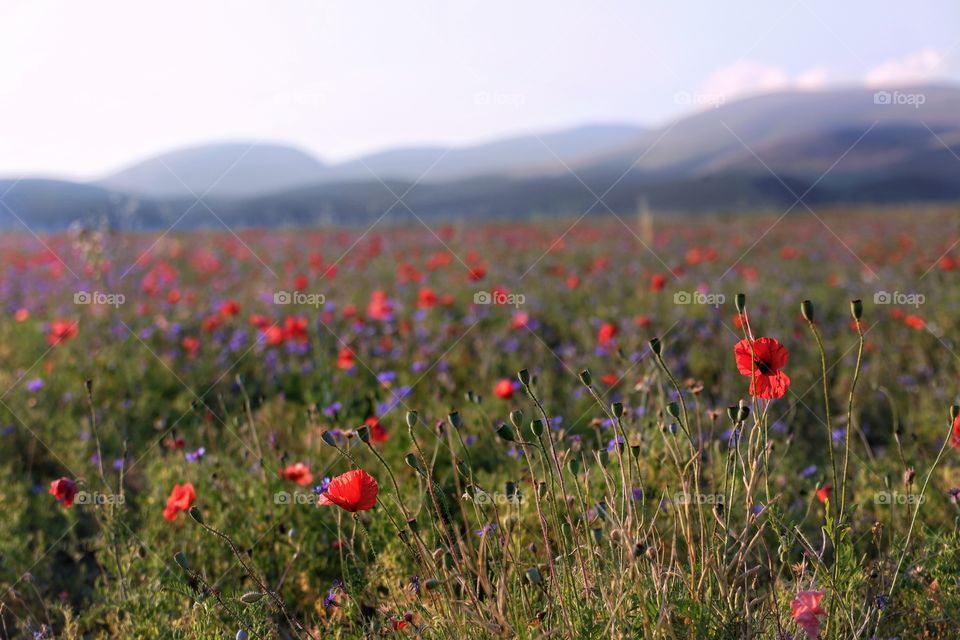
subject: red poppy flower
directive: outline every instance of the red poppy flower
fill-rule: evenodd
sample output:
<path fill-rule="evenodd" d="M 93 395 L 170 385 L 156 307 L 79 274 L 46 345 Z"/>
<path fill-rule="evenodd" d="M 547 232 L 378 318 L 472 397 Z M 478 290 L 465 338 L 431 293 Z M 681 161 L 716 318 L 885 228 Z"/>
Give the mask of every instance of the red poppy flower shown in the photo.
<path fill-rule="evenodd" d="M 191 357 L 196 356 L 200 348 L 200 341 L 196 338 L 191 336 L 187 336 L 182 339 L 181 344 L 183 348 Z"/>
<path fill-rule="evenodd" d="M 657 292 L 663 289 L 666 284 L 666 277 L 660 273 L 655 273 L 651 278 L 650 283 L 650 287 L 652 292 Z"/>
<path fill-rule="evenodd" d="M 375 444 L 379 444 L 385 442 L 389 439 L 389 435 L 385 427 L 379 422 L 378 418 L 374 416 L 370 416 L 365 421 L 365 425 L 370 428 L 370 440 Z"/>
<path fill-rule="evenodd" d="M 176 483 L 167 501 L 163 514 L 164 519 L 168 521 L 173 521 L 176 517 L 179 511 L 187 511 L 192 505 L 195 499 L 196 495 L 193 485 L 189 483 L 181 485 Z"/>
<path fill-rule="evenodd" d="M 952 432 L 951 437 L 950 444 L 953 448 L 960 449 L 960 415 L 958 415 L 953 424 Z"/>
<path fill-rule="evenodd" d="M 303 462 L 299 462 L 280 470 L 279 475 L 283 478 L 294 481 L 301 486 L 307 486 L 313 481 L 313 477 L 308 467 Z"/>
<path fill-rule="evenodd" d="M 832 485 L 825 485 L 816 491 L 816 496 L 821 503 L 826 503 L 828 499 L 829 499 L 833 489 Z"/>
<path fill-rule="evenodd" d="M 607 346 L 611 343 L 618 332 L 618 326 L 613 323 L 603 323 L 598 331 L 597 337 L 598 343 L 602 346 Z"/>
<path fill-rule="evenodd" d="M 437 294 L 431 288 L 421 288 L 418 294 L 417 307 L 422 309 L 426 308 L 430 308 L 437 304 L 438 300 Z"/>
<path fill-rule="evenodd" d="M 220 327 L 222 323 L 222 316 L 218 315 L 211 315 L 204 318 L 201 323 L 201 329 L 207 333 L 211 333 Z"/>
<path fill-rule="evenodd" d="M 222 303 L 219 308 L 219 313 L 225 317 L 232 317 L 238 315 L 240 312 L 240 307 L 239 303 L 233 300 L 227 300 Z"/>
<path fill-rule="evenodd" d="M 48 332 L 47 341 L 50 346 L 54 346 L 71 339 L 77 335 L 78 331 L 78 323 L 75 321 L 55 320 L 50 323 Z"/>
<path fill-rule="evenodd" d="M 828 614 L 821 608 L 820 603 L 825 595 L 825 592 L 804 591 L 797 594 L 795 598 L 791 603 L 791 614 L 793 618 L 809 637 L 814 639 L 818 637 L 821 623 L 819 618 Z"/>
<path fill-rule="evenodd" d="M 737 367 L 741 374 L 747 376 L 753 376 L 750 386 L 750 394 L 763 399 L 773 399 L 782 398 L 786 393 L 790 385 L 790 379 L 781 369 L 788 363 L 789 353 L 785 346 L 777 340 L 771 338 L 761 337 L 751 343 L 745 339 L 737 343 L 734 350 Z"/>
<path fill-rule="evenodd" d="M 292 316 L 286 318 L 284 322 L 284 336 L 288 339 L 300 342 L 305 342 L 308 338 L 308 321 L 306 317 L 298 316 L 294 317 Z"/>
<path fill-rule="evenodd" d="M 349 348 L 345 347 L 338 352 L 337 363 L 337 367 L 340 369 L 352 369 L 355 365 L 355 355 Z"/>
<path fill-rule="evenodd" d="M 513 396 L 514 390 L 512 381 L 508 379 L 500 379 L 495 386 L 494 391 L 497 396 L 503 399 L 509 399 Z"/>
<path fill-rule="evenodd" d="M 23 322 L 30 318 L 30 313 L 28 309 L 24 308 L 19 308 L 15 313 L 15 318 L 17 322 Z"/>
<path fill-rule="evenodd" d="M 372 294 L 367 309 L 367 315 L 374 320 L 383 321 L 388 320 L 391 316 L 393 312 L 393 306 L 384 290 L 375 290 Z"/>
<path fill-rule="evenodd" d="M 326 492 L 322 493 L 318 501 L 318 505 L 328 505 L 333 504 L 349 512 L 361 511 L 371 509 L 375 505 L 379 489 L 376 480 L 365 471 L 357 469 L 335 477 L 330 483 Z"/>
<path fill-rule="evenodd" d="M 57 501 L 62 503 L 65 508 L 69 508 L 73 503 L 77 492 L 76 483 L 65 477 L 60 478 L 51 482 L 49 493 L 55 496 Z"/>
<path fill-rule="evenodd" d="M 925 328 L 925 321 L 918 315 L 912 315 L 907 315 L 904 321 L 906 325 L 912 328 L 917 330 L 921 330 Z"/>

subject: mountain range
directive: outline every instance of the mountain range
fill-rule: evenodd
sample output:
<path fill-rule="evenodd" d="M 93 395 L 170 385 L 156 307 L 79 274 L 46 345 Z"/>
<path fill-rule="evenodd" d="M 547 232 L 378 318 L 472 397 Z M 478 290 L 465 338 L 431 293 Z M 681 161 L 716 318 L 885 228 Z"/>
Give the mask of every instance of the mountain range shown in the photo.
<path fill-rule="evenodd" d="M 321 224 L 367 224 L 389 212 L 390 219 L 508 218 L 633 211 L 641 199 L 658 212 L 715 212 L 787 208 L 801 196 L 807 204 L 960 201 L 960 87 L 930 85 L 880 90 L 857 88 L 769 93 L 703 109 L 655 129 L 623 124 L 597 124 L 452 148 L 433 146 L 390 149 L 337 164 L 323 162 L 306 151 L 285 145 L 237 141 L 176 150 L 141 161 L 89 184 L 26 177 L 0 180 L 0 228 L 27 225 L 36 230 L 59 230 L 74 222 L 104 223 L 119 229 L 183 229 L 213 226 L 287 226 Z M 200 196 L 206 206 L 195 206 Z"/>

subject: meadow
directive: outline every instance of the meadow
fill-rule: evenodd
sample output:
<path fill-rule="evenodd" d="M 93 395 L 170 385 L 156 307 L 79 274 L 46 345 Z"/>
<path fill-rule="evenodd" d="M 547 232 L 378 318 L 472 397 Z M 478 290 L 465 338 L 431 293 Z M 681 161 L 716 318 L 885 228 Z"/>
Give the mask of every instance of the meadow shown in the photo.
<path fill-rule="evenodd" d="M 146 234 L 88 231 L 38 237 L 24 232 L 0 236 L 0 638 L 848 638 L 960 638 L 960 387 L 960 227 L 955 207 L 909 209 L 652 219 L 594 217 L 528 222 L 330 229 Z"/>

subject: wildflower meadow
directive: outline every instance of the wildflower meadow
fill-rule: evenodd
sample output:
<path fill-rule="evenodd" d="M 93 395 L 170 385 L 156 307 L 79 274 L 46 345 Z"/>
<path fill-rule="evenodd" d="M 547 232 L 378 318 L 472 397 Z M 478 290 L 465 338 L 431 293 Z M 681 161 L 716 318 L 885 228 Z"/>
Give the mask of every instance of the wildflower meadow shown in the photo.
<path fill-rule="evenodd" d="M 808 639 L 960 638 L 960 229 L 955 206 L 884 209 L 861 206 L 791 214 L 640 218 L 605 216 L 524 221 L 432 223 L 260 231 L 5 233 L 0 239 L 0 638 L 491 638 Z"/>

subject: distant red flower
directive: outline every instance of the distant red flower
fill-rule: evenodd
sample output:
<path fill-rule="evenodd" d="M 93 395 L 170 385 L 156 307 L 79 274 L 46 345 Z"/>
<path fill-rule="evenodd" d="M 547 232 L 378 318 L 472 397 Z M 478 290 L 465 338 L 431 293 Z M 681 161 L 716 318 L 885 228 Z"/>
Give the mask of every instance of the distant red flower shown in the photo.
<path fill-rule="evenodd" d="M 426 308 L 430 308 L 436 305 L 438 301 L 438 296 L 433 290 L 427 287 L 424 287 L 418 292 L 417 307 L 422 309 Z"/>
<path fill-rule="evenodd" d="M 374 320 L 383 321 L 389 319 L 393 311 L 393 307 L 385 291 L 381 290 L 375 290 L 372 294 L 367 309 L 367 315 Z"/>
<path fill-rule="evenodd" d="M 605 385 L 609 386 L 613 386 L 617 384 L 620 380 L 620 376 L 615 373 L 611 372 L 610 373 L 606 373 L 601 376 L 601 380 Z"/>
<path fill-rule="evenodd" d="M 509 399 L 513 396 L 514 390 L 512 381 L 508 379 L 500 379 L 495 386 L 494 391 L 497 396 L 503 399 Z"/>
<path fill-rule="evenodd" d="M 355 365 L 355 356 L 352 350 L 344 346 L 338 353 L 337 362 L 337 367 L 340 369 L 352 369 Z"/>
<path fill-rule="evenodd" d="M 201 328 L 204 332 L 209 333 L 213 332 L 221 326 L 223 321 L 222 316 L 218 315 L 211 315 L 204 318 L 201 323 Z"/>
<path fill-rule="evenodd" d="M 271 325 L 262 330 L 262 333 L 264 340 L 268 346 L 276 346 L 282 344 L 285 338 L 284 330 L 280 327 L 276 325 Z"/>
<path fill-rule="evenodd" d="M 658 292 L 663 289 L 666 284 L 666 277 L 660 273 L 656 273 L 651 277 L 650 284 L 651 291 Z"/>
<path fill-rule="evenodd" d="M 335 505 L 349 512 L 361 511 L 371 509 L 375 505 L 379 489 L 376 480 L 365 471 L 357 469 L 338 476 L 331 480 L 326 492 L 320 494 L 318 505 Z"/>
<path fill-rule="evenodd" d="M 810 638 L 817 638 L 819 634 L 820 624 L 819 616 L 827 616 L 826 612 L 820 607 L 820 603 L 824 596 L 825 592 L 804 591 L 797 594 L 795 598 L 791 603 L 791 616 Z"/>
<path fill-rule="evenodd" d="M 521 311 L 518 311 L 513 314 L 511 321 L 511 329 L 519 329 L 527 327 L 530 321 L 529 313 Z"/>
<path fill-rule="evenodd" d="M 777 340 L 771 338 L 761 337 L 751 343 L 745 339 L 737 343 L 734 349 L 736 362 L 739 372 L 745 376 L 753 376 L 750 386 L 751 395 L 767 400 L 781 398 L 785 395 L 790 385 L 790 379 L 781 369 L 788 363 L 789 353 L 785 346 Z"/>
<path fill-rule="evenodd" d="M 187 336 L 182 339 L 181 344 L 182 347 L 191 357 L 196 355 L 198 353 L 200 346 L 200 341 L 196 338 L 191 336 Z"/>
<path fill-rule="evenodd" d="M 385 442 L 389 439 L 389 434 L 384 426 L 380 423 L 378 418 L 374 416 L 370 416 L 365 421 L 365 425 L 370 428 L 370 439 L 372 443 L 379 444 Z"/>
<path fill-rule="evenodd" d="M 60 320 L 55 320 L 50 323 L 48 332 L 47 341 L 50 346 L 55 346 L 63 342 L 70 340 L 78 334 L 78 322 L 74 321 Z"/>
<path fill-rule="evenodd" d="M 822 503 L 826 503 L 830 497 L 833 489 L 832 485 L 825 485 L 818 490 L 817 489 L 816 495 L 817 499 Z"/>
<path fill-rule="evenodd" d="M 168 499 L 163 514 L 164 519 L 172 522 L 180 511 L 187 511 L 192 506 L 196 496 L 195 489 L 191 483 L 186 483 L 182 485 L 176 483 Z"/>
<path fill-rule="evenodd" d="M 306 317 L 298 316 L 293 316 L 285 318 L 283 331 L 285 339 L 301 342 L 305 342 L 308 337 L 308 321 Z"/>
<path fill-rule="evenodd" d="M 576 275 L 572 274 L 567 277 L 565 282 L 568 289 L 576 289 L 580 283 L 580 278 Z"/>
<path fill-rule="evenodd" d="M 290 480 L 301 486 L 307 486 L 313 481 L 313 477 L 308 467 L 303 462 L 298 462 L 279 471 L 279 477 Z"/>
<path fill-rule="evenodd" d="M 233 317 L 239 314 L 241 309 L 239 303 L 233 300 L 227 300 L 220 305 L 219 310 L 220 315 L 224 317 Z"/>
<path fill-rule="evenodd" d="M 30 318 L 30 313 L 28 309 L 24 308 L 19 308 L 15 313 L 15 318 L 17 322 L 23 322 Z"/>
<path fill-rule="evenodd" d="M 49 493 L 55 496 L 57 501 L 63 504 L 64 508 L 69 508 L 73 504 L 77 491 L 75 482 L 65 477 L 60 478 L 51 482 Z"/>
<path fill-rule="evenodd" d="M 269 317 L 259 314 L 252 314 L 249 319 L 251 325 L 262 331 L 265 330 L 273 324 Z"/>
<path fill-rule="evenodd" d="M 925 328 L 925 322 L 921 316 L 915 315 L 907 315 L 904 321 L 906 325 L 912 328 L 917 330 L 921 330 Z"/>
<path fill-rule="evenodd" d="M 168 438 L 164 441 L 164 445 L 167 449 L 174 450 L 183 449 L 185 446 L 185 438 L 179 435 L 177 436 Z"/>
<path fill-rule="evenodd" d="M 597 335 L 598 343 L 602 346 L 609 346 L 618 332 L 618 326 L 613 323 L 605 323 L 600 326 Z"/>
<path fill-rule="evenodd" d="M 469 279 L 473 281 L 477 281 L 481 280 L 486 276 L 487 272 L 486 267 L 482 266 L 474 266 L 470 271 L 469 275 Z"/>

